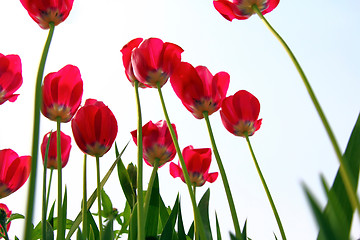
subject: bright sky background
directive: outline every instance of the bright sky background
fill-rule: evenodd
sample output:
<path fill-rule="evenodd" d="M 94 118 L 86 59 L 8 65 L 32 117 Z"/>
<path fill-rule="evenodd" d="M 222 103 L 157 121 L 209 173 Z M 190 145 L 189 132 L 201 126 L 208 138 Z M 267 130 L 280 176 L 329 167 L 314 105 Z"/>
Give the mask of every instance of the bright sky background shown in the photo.
<path fill-rule="evenodd" d="M 134 91 L 124 73 L 120 50 L 127 42 L 137 37 L 155 37 L 180 45 L 184 50 L 182 59 L 194 65 L 205 65 L 214 74 L 220 71 L 227 71 L 231 76 L 228 96 L 242 89 L 248 90 L 258 98 L 261 104 L 262 127 L 251 139 L 254 150 L 279 212 L 288 239 L 316 239 L 317 227 L 301 186 L 302 182 L 307 183 L 323 204 L 325 199 L 318 174 L 324 174 L 328 182 L 332 182 L 338 167 L 338 162 L 323 127 L 297 72 L 283 48 L 256 15 L 245 21 L 228 22 L 214 8 L 211 0 L 143 0 L 133 1 L 111 0 L 75 0 L 73 8 L 67 20 L 56 28 L 47 61 L 45 73 L 57 71 L 68 63 L 79 67 L 84 83 L 83 104 L 87 98 L 95 98 L 104 102 L 115 113 L 119 128 L 117 139 L 118 147 L 122 148 L 131 137 L 130 132 L 136 128 L 136 116 Z M 343 151 L 360 110 L 360 67 L 359 63 L 360 43 L 360 2 L 355 0 L 333 1 L 319 0 L 288 1 L 282 0 L 277 8 L 265 16 L 291 47 L 303 68 L 326 114 Z M 0 149 L 11 148 L 20 155 L 29 155 L 31 150 L 34 88 L 38 64 L 48 31 L 42 30 L 29 16 L 19 1 L 1 0 L 0 5 L 0 53 L 5 54 L 19 54 L 22 60 L 24 83 L 18 91 L 20 95 L 15 103 L 6 103 L 0 106 Z M 223 128 L 218 111 L 210 117 L 217 143 L 229 180 L 241 225 L 248 219 L 248 236 L 257 240 L 273 239 L 273 232 L 280 237 L 277 225 L 249 152 L 245 139 L 233 136 Z M 184 108 L 168 82 L 162 89 L 171 121 L 176 124 L 181 148 L 192 145 L 196 148 L 211 147 L 205 121 L 196 119 Z M 80 210 L 82 182 L 82 169 L 83 155 L 74 142 L 69 162 L 63 171 L 63 180 L 67 185 L 70 210 L 68 216 L 73 220 Z M 166 205 L 173 205 L 178 191 L 180 191 L 186 230 L 190 224 L 192 213 L 186 185 L 170 176 L 168 164 L 159 170 L 160 190 Z M 216 208 L 224 239 L 228 239 L 228 231 L 234 231 L 222 182 L 219 178 L 214 184 L 205 184 L 198 192 L 198 201 L 206 188 L 211 187 L 210 209 L 211 223 L 215 226 L 214 213 Z M 140 90 L 143 113 L 143 123 L 164 119 L 156 89 Z M 2 200 L 12 211 L 24 214 L 28 183 L 18 191 Z M 115 171 L 104 189 L 110 195 L 115 207 L 121 210 L 125 202 Z M 88 194 L 96 188 L 95 160 L 90 157 L 88 161 Z M 103 177 L 116 157 L 112 148 L 101 160 L 101 173 Z M 39 221 L 41 214 L 41 172 L 39 171 L 35 215 L 35 223 Z M 125 164 L 136 161 L 136 145 L 131 142 L 123 157 Z M 10 238 L 16 235 L 22 238 L 24 220 L 17 220 L 11 225 Z M 56 124 L 43 117 L 40 136 L 56 128 Z M 145 187 L 150 176 L 151 168 L 145 165 L 144 182 Z M 70 124 L 62 124 L 62 129 L 67 135 L 72 135 Z M 52 199 L 56 196 L 56 173 L 54 175 Z M 354 228 L 353 238 L 360 236 L 360 228 Z M 210 171 L 217 171 L 215 159 Z M 96 204 L 92 211 L 97 212 Z"/>

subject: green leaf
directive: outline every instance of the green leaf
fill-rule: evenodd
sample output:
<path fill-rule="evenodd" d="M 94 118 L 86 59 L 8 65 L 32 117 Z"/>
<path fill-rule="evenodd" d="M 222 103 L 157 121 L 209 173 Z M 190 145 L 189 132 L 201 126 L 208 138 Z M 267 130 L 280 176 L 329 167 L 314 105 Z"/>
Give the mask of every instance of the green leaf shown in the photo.
<path fill-rule="evenodd" d="M 192 223 L 188 231 L 187 237 L 188 235 L 192 240 L 194 237 L 194 222 L 192 222 Z"/>
<path fill-rule="evenodd" d="M 106 218 L 108 218 L 111 214 L 112 216 L 113 210 L 113 206 L 111 201 L 109 197 L 104 190 L 103 188 L 101 191 L 101 202 L 103 207 L 103 211 L 102 216 Z"/>
<path fill-rule="evenodd" d="M 12 213 L 8 220 L 8 222 L 18 219 L 24 219 L 26 218 L 22 215 L 17 213 L 13 213 L 13 215 Z"/>
<path fill-rule="evenodd" d="M 55 205 L 56 201 L 55 200 L 51 208 L 49 213 L 48 220 L 51 225 L 52 226 L 53 226 L 54 212 Z"/>
<path fill-rule="evenodd" d="M 81 231 L 79 227 L 78 229 L 76 237 L 76 240 L 83 240 L 83 236 Z"/>
<path fill-rule="evenodd" d="M 129 235 L 128 240 L 136 240 L 137 238 L 137 206 L 137 202 L 134 206 L 133 211 L 131 215 L 129 229 Z"/>
<path fill-rule="evenodd" d="M 158 174 L 156 173 L 151 193 L 150 197 L 150 201 L 148 210 L 145 228 L 146 238 L 151 237 L 155 237 L 156 239 L 158 227 L 159 213 L 159 196 L 160 198 L 159 191 L 159 185 Z"/>
<path fill-rule="evenodd" d="M 158 232 L 162 232 L 165 225 L 169 217 L 169 213 L 168 210 L 165 205 L 162 199 L 161 195 L 159 195 L 160 199 L 159 200 L 159 215 L 160 213 L 159 229 L 160 231 Z"/>
<path fill-rule="evenodd" d="M 177 196 L 174 206 L 165 226 L 161 235 L 161 236 L 160 240 L 167 240 L 172 239 L 173 234 L 176 220 L 178 212 L 179 206 L 179 196 Z"/>
<path fill-rule="evenodd" d="M 135 193 L 133 189 L 134 189 L 132 185 L 130 177 L 121 159 L 121 155 L 118 152 L 116 142 L 115 144 L 115 149 L 117 158 L 119 158 L 119 160 L 117 166 L 119 180 L 125 196 L 131 208 L 132 210 L 133 208 L 136 200 L 136 196 Z"/>
<path fill-rule="evenodd" d="M 218 218 L 216 213 L 215 211 L 216 224 L 217 238 L 217 240 L 222 240 L 221 236 L 220 227 L 218 220 Z"/>
<path fill-rule="evenodd" d="M 186 240 L 186 236 L 184 227 L 182 218 L 181 209 L 181 205 L 179 201 L 179 205 L 178 220 L 178 239 L 181 240 Z"/>
<path fill-rule="evenodd" d="M 206 239 L 211 240 L 212 240 L 212 236 L 210 223 L 209 218 L 209 202 L 210 194 L 210 190 L 208 187 L 208 189 L 204 194 L 201 199 L 198 205 L 198 206 L 203 224 L 206 237 Z"/>
<path fill-rule="evenodd" d="M 124 233 L 128 233 L 128 227 L 130 223 L 131 215 L 131 210 L 129 205 L 127 201 L 126 200 L 124 211 L 118 215 L 117 219 L 121 216 L 123 217 L 123 223 L 121 224 L 119 219 L 118 221 L 119 225 L 121 225 L 121 229 L 119 232 L 119 236 L 120 235 Z"/>
<path fill-rule="evenodd" d="M 120 159 L 120 158 L 127 147 L 129 143 L 130 142 L 128 142 L 114 162 L 104 177 L 100 183 L 100 188 L 102 189 L 109 178 L 110 176 L 117 164 Z M 66 237 L 66 240 L 70 240 L 71 237 L 79 226 L 82 221 L 82 211 L 80 211 L 73 223 Z M 96 199 L 97 197 L 97 190 L 96 188 L 90 197 L 87 202 L 87 209 L 89 210 Z"/>
<path fill-rule="evenodd" d="M 325 208 L 323 212 L 324 218 L 328 219 L 331 228 L 339 235 L 340 239 L 349 239 L 352 219 L 353 218 L 354 210 L 348 197 L 341 175 L 338 171 L 333 184 L 328 194 L 329 198 Z M 360 161 L 360 113 L 354 127 L 345 151 L 344 156 L 344 162 L 346 166 L 352 166 L 347 168 L 351 175 L 354 188 L 357 189 L 359 179 Z M 327 239 L 325 234 L 324 229 L 320 228 L 319 234 L 317 240 L 323 240 Z"/>
<path fill-rule="evenodd" d="M 98 240 L 99 240 L 99 230 L 95 221 L 91 213 L 90 212 L 89 210 L 87 213 L 87 221 L 89 225 L 89 228 L 87 229 L 90 229 L 89 234 L 89 239 Z"/>
<path fill-rule="evenodd" d="M 241 239 L 243 240 L 247 240 L 248 239 L 247 234 L 247 220 L 245 220 L 245 221 L 242 233 L 241 234 Z"/>
<path fill-rule="evenodd" d="M 107 240 L 112 240 L 114 239 L 113 224 L 114 219 L 110 219 L 107 224 L 104 230 L 102 239 Z"/>
<path fill-rule="evenodd" d="M 62 226 L 66 226 L 67 222 L 67 189 L 65 184 L 65 188 L 63 200 L 62 210 L 63 218 Z M 64 232 L 62 235 L 63 236 L 65 236 L 65 228 L 64 230 L 63 228 Z"/>

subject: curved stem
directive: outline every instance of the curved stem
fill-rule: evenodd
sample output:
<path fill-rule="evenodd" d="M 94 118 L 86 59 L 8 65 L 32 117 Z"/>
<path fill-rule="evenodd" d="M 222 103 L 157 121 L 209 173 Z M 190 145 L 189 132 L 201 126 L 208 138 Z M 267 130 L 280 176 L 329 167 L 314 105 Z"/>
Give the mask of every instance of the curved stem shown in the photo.
<path fill-rule="evenodd" d="M 178 143 L 175 132 L 171 124 L 171 122 L 168 115 L 163 97 L 160 84 L 161 83 L 157 82 L 157 87 L 160 98 L 160 99 L 165 117 L 169 130 L 177 152 L 182 169 L 186 185 L 187 185 L 192 204 L 193 209 L 195 217 L 194 222 L 195 223 L 197 224 L 200 236 L 200 239 L 206 239 L 205 233 L 204 229 L 199 210 L 197 206 L 194 193 L 192 189 L 192 186 L 187 168 Z"/>
<path fill-rule="evenodd" d="M 59 116 L 57 119 L 57 163 L 58 183 L 58 199 L 57 203 L 58 207 L 58 221 L 57 238 L 60 239 L 64 239 L 65 235 L 65 230 L 63 224 L 63 219 L 62 200 L 62 168 L 61 149 L 61 129 L 60 131 L 61 126 L 61 122 Z"/>
<path fill-rule="evenodd" d="M 252 157 L 263 186 L 264 188 L 269 201 L 275 217 L 281 234 L 283 240 L 286 240 L 286 237 L 281 221 L 275 205 L 267 185 L 260 168 L 257 161 L 253 150 L 248 136 L 247 132 L 245 132 L 245 137 L 249 147 Z"/>
<path fill-rule="evenodd" d="M 50 132 L 46 148 L 45 153 L 43 167 L 43 186 L 42 205 L 42 236 L 44 240 L 46 236 L 46 223 L 47 209 L 46 186 L 47 170 L 48 154 L 50 145 L 50 141 L 52 133 L 53 132 Z M 49 184 L 50 186 L 50 183 Z"/>
<path fill-rule="evenodd" d="M 29 183 L 29 189 L 27 207 L 25 222 L 25 228 L 24 239 L 31 239 L 32 231 L 32 223 L 34 204 L 35 191 L 36 181 L 37 163 L 39 140 L 40 118 L 40 110 L 42 97 L 41 90 L 41 84 L 43 76 L 45 64 L 49 49 L 54 30 L 54 23 L 49 23 L 50 28 L 49 32 L 44 48 L 40 62 L 36 80 L 35 91 L 34 116 L 33 134 L 32 145 L 32 155 L 31 169 Z"/>
<path fill-rule="evenodd" d="M 144 205 L 144 218 L 146 222 L 147 217 L 150 200 L 153 186 L 156 174 L 158 169 L 159 163 L 159 159 L 155 159 L 153 168 L 146 193 Z"/>
<path fill-rule="evenodd" d="M 206 122 L 211 142 L 213 150 L 219 169 L 222 179 L 225 191 L 227 197 L 230 210 L 234 226 L 236 237 L 241 240 L 241 231 L 236 211 L 235 206 L 230 188 L 228 181 L 223 164 L 221 159 L 216 145 L 215 140 L 211 126 L 208 114 L 206 111 L 202 113 Z"/>
<path fill-rule="evenodd" d="M 347 164 L 342 155 L 342 153 L 335 137 L 328 122 L 322 109 L 314 93 L 306 76 L 297 60 L 291 50 L 286 43 L 282 38 L 269 23 L 262 14 L 255 3 L 252 7 L 253 9 L 269 29 L 279 41 L 285 49 L 294 64 L 300 75 L 314 105 L 318 113 L 325 128 L 340 164 L 339 170 L 343 181 L 345 186 L 346 191 L 348 195 L 353 208 L 357 208 L 359 214 L 360 216 L 360 203 L 358 198 L 356 194 L 356 190 L 354 186 L 354 181 L 353 177 L 349 172 L 349 168 Z"/>
<path fill-rule="evenodd" d="M 87 239 L 87 178 L 86 174 L 87 164 L 87 155 L 85 154 L 84 153 L 83 171 L 83 197 L 82 210 L 83 228 L 83 239 Z"/>
<path fill-rule="evenodd" d="M 142 120 L 140 100 L 139 93 L 138 88 L 139 90 L 139 82 L 135 79 L 134 85 L 136 98 L 137 110 L 138 121 L 137 134 L 137 145 L 138 149 L 137 156 L 138 157 L 137 164 L 138 166 L 137 171 L 138 169 L 137 176 L 137 185 L 138 197 L 137 202 L 138 200 L 137 209 L 138 235 L 138 239 L 140 240 L 144 240 L 145 238 L 145 223 L 146 219 L 144 218 L 143 191 L 143 159 L 142 161 L 143 156 L 142 135 Z"/>
<path fill-rule="evenodd" d="M 102 238 L 102 224 L 101 207 L 101 192 L 100 177 L 100 173 L 99 158 L 100 157 L 96 156 L 96 160 L 97 178 L 97 191 L 98 209 L 99 227 L 99 239 L 101 240 Z"/>

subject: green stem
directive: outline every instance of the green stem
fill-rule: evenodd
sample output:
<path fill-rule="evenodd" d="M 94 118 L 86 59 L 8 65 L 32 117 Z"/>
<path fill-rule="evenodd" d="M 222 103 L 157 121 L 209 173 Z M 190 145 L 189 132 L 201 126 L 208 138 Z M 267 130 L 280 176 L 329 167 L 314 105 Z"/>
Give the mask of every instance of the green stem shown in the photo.
<path fill-rule="evenodd" d="M 197 225 L 195 221 L 194 222 L 194 226 L 195 240 L 199 240 L 199 235 L 197 229 Z M 196 202 L 196 184 L 193 184 L 192 187 L 194 193 L 195 199 Z M 195 210 L 194 212 L 194 219 L 195 217 Z"/>
<path fill-rule="evenodd" d="M 261 180 L 262 184 L 264 188 L 269 201 L 275 217 L 281 234 L 283 240 L 286 240 L 286 237 L 281 221 L 278 213 L 271 195 L 267 185 L 260 168 L 257 161 L 253 150 L 248 136 L 247 132 L 245 132 L 245 137 L 249 147 L 255 165 L 259 176 Z"/>
<path fill-rule="evenodd" d="M 43 168 L 43 185 L 42 212 L 42 236 L 44 240 L 46 236 L 46 226 L 47 206 L 46 201 L 47 203 L 46 194 L 46 186 L 47 170 L 48 154 L 50 145 L 50 141 L 52 133 L 53 132 L 50 132 L 45 152 Z"/>
<path fill-rule="evenodd" d="M 58 224 L 57 235 L 57 239 L 64 239 L 65 235 L 65 230 L 63 224 L 63 220 L 62 199 L 62 169 L 61 148 L 61 122 L 59 116 L 57 119 L 57 163 L 58 183 L 58 199 L 57 203 L 58 207 Z"/>
<path fill-rule="evenodd" d="M 52 167 L 50 170 L 49 184 L 48 187 L 47 191 L 46 204 L 46 209 L 48 209 L 49 200 L 51 185 L 53 173 L 54 168 Z"/>
<path fill-rule="evenodd" d="M 87 155 L 85 154 L 84 153 L 83 171 L 83 199 L 82 210 L 83 228 L 83 239 L 87 239 L 87 183 L 86 185 L 87 179 L 86 175 L 87 163 Z"/>
<path fill-rule="evenodd" d="M 152 190 L 156 174 L 158 169 L 159 163 L 159 159 L 155 159 L 151 176 L 149 182 L 148 187 L 146 193 L 144 205 L 144 218 L 146 222 L 148 211 L 151 195 Z"/>
<path fill-rule="evenodd" d="M 32 223 L 34 204 L 35 193 L 36 181 L 37 163 L 38 153 L 39 140 L 40 118 L 40 110 L 42 97 L 41 94 L 41 86 L 44 70 L 45 64 L 49 49 L 54 30 L 54 23 L 49 23 L 50 28 L 49 32 L 44 48 L 40 62 L 36 81 L 35 90 L 34 116 L 33 130 L 32 149 L 32 155 L 31 169 L 29 183 L 29 190 L 28 195 L 27 208 L 25 222 L 25 227 L 24 240 L 31 240 L 32 230 Z"/>
<path fill-rule="evenodd" d="M 305 74 L 297 60 L 292 52 L 286 43 L 282 38 L 269 23 L 262 14 L 258 8 L 259 7 L 255 4 L 251 7 L 257 14 L 269 29 L 279 41 L 286 51 L 290 57 L 300 75 L 314 105 L 319 115 L 328 135 L 340 164 L 339 170 L 343 181 L 345 186 L 346 191 L 348 195 L 353 208 L 357 208 L 359 214 L 360 216 L 360 203 L 358 198 L 356 194 L 356 190 L 354 187 L 354 183 L 353 176 L 349 172 L 349 168 L 346 164 L 342 155 L 340 148 L 328 122 L 322 109 L 315 95 Z"/>
<path fill-rule="evenodd" d="M 102 224 L 101 207 L 101 193 L 100 176 L 100 171 L 99 158 L 100 157 L 96 156 L 96 160 L 97 178 L 97 191 L 98 209 L 99 227 L 99 235 L 100 233 L 99 239 L 101 240 L 102 238 Z"/>
<path fill-rule="evenodd" d="M 0 225 L 0 229 L 4 232 L 0 234 L 0 236 L 4 238 L 5 240 L 9 240 L 9 239 L 6 226 L 7 225 L 5 221 L 2 221 Z"/>
<path fill-rule="evenodd" d="M 138 159 L 137 162 L 138 167 L 137 170 L 137 187 L 138 197 L 137 202 L 138 200 L 137 209 L 138 234 L 138 239 L 140 240 L 144 240 L 145 238 L 145 224 L 146 218 L 144 218 L 144 213 L 143 186 L 143 155 L 142 132 L 142 120 L 140 100 L 139 93 L 138 88 L 139 90 L 139 83 L 136 79 L 134 83 L 134 84 L 137 108 L 138 125 L 137 130 L 137 145 L 138 149 L 137 154 Z"/>
<path fill-rule="evenodd" d="M 241 231 L 236 211 L 235 206 L 230 188 L 228 180 L 226 175 L 225 170 L 216 145 L 215 140 L 211 126 L 208 114 L 209 113 L 205 111 L 203 114 L 208 130 L 213 150 L 217 163 L 223 183 L 228 202 L 233 222 L 236 236 L 236 238 L 241 239 L 242 235 L 241 236 Z"/>
<path fill-rule="evenodd" d="M 205 233 L 199 210 L 197 206 L 194 193 L 192 189 L 192 186 L 187 168 L 178 143 L 175 132 L 171 124 L 166 108 L 164 100 L 161 89 L 160 83 L 158 81 L 157 85 L 158 93 L 159 93 L 160 99 L 165 117 L 169 130 L 177 152 L 182 169 L 185 181 L 188 188 L 189 193 L 191 200 L 194 213 L 195 216 L 194 223 L 196 222 L 199 231 L 200 237 L 200 239 L 206 239 Z"/>

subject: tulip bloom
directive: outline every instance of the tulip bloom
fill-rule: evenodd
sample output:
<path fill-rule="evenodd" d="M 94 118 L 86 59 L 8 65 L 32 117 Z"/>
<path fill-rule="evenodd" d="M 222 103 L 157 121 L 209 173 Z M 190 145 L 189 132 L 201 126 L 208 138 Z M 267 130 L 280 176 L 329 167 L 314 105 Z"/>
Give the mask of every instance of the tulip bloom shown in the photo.
<path fill-rule="evenodd" d="M 23 80 L 22 75 L 22 69 L 21 60 L 18 55 L 4 55 L 0 53 L 0 105 L 7 101 L 14 102 L 17 98 L 19 94 L 13 94 L 18 89 L 19 89 L 22 84 Z"/>
<path fill-rule="evenodd" d="M 231 21 L 236 18 L 236 19 L 243 20 L 248 19 L 251 15 L 256 14 L 252 8 L 253 5 L 257 5 L 260 11 L 263 15 L 270 12 L 276 8 L 280 0 L 214 0 L 213 2 L 214 6 L 219 13 L 227 20 Z"/>
<path fill-rule="evenodd" d="M 18 190 L 26 181 L 29 177 L 31 164 L 31 156 L 25 156 L 19 157 L 17 153 L 10 149 L 4 149 L 0 151 L 0 198 L 3 198 Z"/>
<path fill-rule="evenodd" d="M 133 50 L 139 46 L 139 44 L 144 40 L 141 38 L 137 38 L 132 40 L 128 43 L 121 49 L 123 63 L 125 70 L 125 72 L 126 76 L 133 86 L 135 81 L 138 81 L 135 76 L 133 71 L 133 67 L 131 61 L 131 57 Z M 139 87 L 143 88 L 147 88 L 147 86 L 140 82 L 139 83 Z"/>
<path fill-rule="evenodd" d="M 232 96 L 225 98 L 222 104 L 220 112 L 221 117 L 223 124 L 228 131 L 236 136 L 240 136 L 245 137 L 245 131 L 250 137 L 261 127 L 262 119 L 257 120 L 259 115 L 260 109 L 260 104 L 257 98 L 250 93 L 244 90 L 240 90 Z"/>
<path fill-rule="evenodd" d="M 47 163 L 47 168 L 52 168 L 57 169 L 57 132 L 52 132 L 50 139 L 50 143 L 49 147 Z M 71 148 L 71 137 L 67 135 L 60 131 L 61 143 L 61 156 L 62 168 L 65 167 L 68 161 Z M 44 163 L 46 149 L 49 139 L 50 132 L 44 136 L 43 141 L 41 145 L 41 152 Z"/>
<path fill-rule="evenodd" d="M 49 29 L 49 22 L 53 22 L 55 26 L 64 21 L 68 16 L 72 8 L 74 0 L 20 0 L 23 6 L 28 12 L 30 16 L 41 28 L 45 29 Z"/>
<path fill-rule="evenodd" d="M 0 203 L 0 212 L 3 211 L 3 213 L 0 213 L 0 221 L 6 222 L 5 223 L 6 225 L 7 219 L 9 219 L 12 213 L 13 212 L 9 210 L 7 206 L 8 205 L 6 205 L 2 203 Z M 6 230 L 8 233 L 11 223 L 12 222 L 9 222 L 6 226 Z M 4 234 L 4 233 L 1 228 L 1 225 L 0 227 L 0 233 Z"/>
<path fill-rule="evenodd" d="M 183 149 L 182 153 L 185 163 L 187 169 L 189 174 L 191 183 L 196 186 L 203 186 L 205 183 L 207 181 L 211 183 L 215 181 L 218 176 L 218 172 L 208 173 L 211 161 L 211 148 L 206 148 L 194 149 L 193 146 L 189 146 Z M 170 174 L 175 178 L 180 177 L 184 183 L 185 181 L 182 170 L 180 164 L 177 165 L 171 162 L 170 167 Z"/>
<path fill-rule="evenodd" d="M 137 79 L 144 84 L 149 87 L 157 88 L 157 83 L 159 83 L 161 87 L 165 84 L 175 69 L 177 65 L 181 62 L 181 53 L 184 51 L 179 46 L 172 43 L 164 42 L 160 39 L 156 38 L 150 38 L 145 40 L 136 48 L 132 52 L 131 61 L 133 68 L 134 74 Z"/>
<path fill-rule="evenodd" d="M 172 86 L 175 92 L 182 102 L 185 107 L 198 119 L 202 119 L 205 111 L 210 115 L 219 109 L 228 89 L 230 78 L 229 74 L 225 72 L 220 72 L 213 76 L 207 68 L 203 66 L 199 66 L 195 68 L 190 64 L 185 62 L 181 62 L 172 76 L 170 80 Z"/>
<path fill-rule="evenodd" d="M 104 155 L 111 147 L 116 137 L 118 129 L 117 124 L 115 117 L 111 111 L 103 102 L 92 99 L 87 99 L 84 106 L 80 108 L 71 123 L 73 133 L 75 141 L 80 149 L 85 153 L 93 156 L 100 157 Z"/>
<path fill-rule="evenodd" d="M 154 166 L 155 161 L 159 161 L 158 166 L 160 167 L 166 163 L 174 159 L 176 154 L 176 150 L 173 142 L 171 136 L 169 129 L 168 129 L 166 121 L 162 120 L 154 124 L 152 121 L 150 121 L 142 127 L 143 147 L 143 157 L 147 165 Z M 137 129 L 131 132 L 134 142 L 137 144 Z M 174 130 L 177 137 L 175 124 L 171 124 Z"/>
<path fill-rule="evenodd" d="M 42 88 L 42 93 L 43 99 L 42 103 L 41 110 L 44 116 L 51 120 L 55 121 L 59 118 L 61 122 L 69 122 L 72 118 L 76 112 L 80 105 L 82 99 L 83 89 L 83 81 L 82 81 L 79 69 L 75 66 L 71 65 L 67 65 L 61 69 L 57 72 L 50 73 L 45 77 L 44 82 Z"/>

